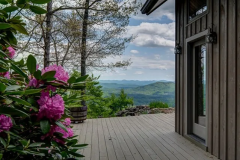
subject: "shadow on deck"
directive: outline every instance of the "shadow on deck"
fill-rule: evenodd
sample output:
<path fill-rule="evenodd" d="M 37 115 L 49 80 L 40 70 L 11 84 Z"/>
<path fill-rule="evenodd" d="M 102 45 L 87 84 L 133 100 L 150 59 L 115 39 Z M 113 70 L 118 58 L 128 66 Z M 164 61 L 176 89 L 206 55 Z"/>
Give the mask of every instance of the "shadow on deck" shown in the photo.
<path fill-rule="evenodd" d="M 174 132 L 175 113 L 171 114 L 158 114 L 144 115 L 132 117 L 123 117 L 95 119 L 89 119 L 84 122 L 86 123 L 78 124 L 74 124 L 74 130 L 77 135 L 79 135 L 79 144 L 86 143 L 90 145 L 82 151 L 86 157 L 83 159 L 90 160 L 156 160 L 187 160 L 185 159 L 194 160 L 207 160 L 218 159 L 199 148 L 195 145 L 178 134 Z"/>

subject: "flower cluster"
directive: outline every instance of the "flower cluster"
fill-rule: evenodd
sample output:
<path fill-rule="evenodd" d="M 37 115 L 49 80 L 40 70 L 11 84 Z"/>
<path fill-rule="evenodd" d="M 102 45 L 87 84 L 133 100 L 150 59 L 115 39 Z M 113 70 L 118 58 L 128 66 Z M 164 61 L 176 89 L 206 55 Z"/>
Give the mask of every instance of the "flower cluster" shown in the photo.
<path fill-rule="evenodd" d="M 66 82 L 68 81 L 69 77 L 68 73 L 66 72 L 62 66 L 59 66 L 55 64 L 56 65 L 52 65 L 43 69 L 42 71 L 42 75 L 43 74 L 50 71 L 56 71 L 56 73 L 54 77 L 58 80 Z"/>
<path fill-rule="evenodd" d="M 12 126 L 13 125 L 12 122 L 11 118 L 4 115 L 0 115 L 0 132 L 5 131 L 9 131 L 9 130 Z"/>
<path fill-rule="evenodd" d="M 57 120 L 61 118 L 61 117 L 64 113 L 64 102 L 61 96 L 57 94 L 55 96 L 51 97 L 50 98 L 49 92 L 42 92 L 39 100 L 37 101 L 40 107 L 38 115 L 38 119 L 43 119 L 41 118 L 45 117 L 51 120 Z"/>
<path fill-rule="evenodd" d="M 28 86 L 31 87 L 39 88 L 39 84 L 37 79 L 35 78 L 31 78 L 33 79 L 30 79 Z"/>
<path fill-rule="evenodd" d="M 9 52 L 9 54 L 8 54 L 11 59 L 14 58 L 15 54 L 16 51 L 12 48 L 14 47 L 12 47 L 11 46 L 7 48 Z"/>
<path fill-rule="evenodd" d="M 9 52 L 9 54 L 8 54 L 11 59 L 14 58 L 16 52 L 11 46 L 7 48 Z M 0 72 L 0 76 L 5 78 L 10 79 L 10 73 L 8 72 Z"/>
<path fill-rule="evenodd" d="M 55 128 L 54 132 L 57 132 L 63 134 L 62 138 L 66 139 L 67 138 L 71 137 L 75 134 L 73 134 L 73 130 L 71 128 L 67 128 L 67 131 L 69 132 L 64 131 L 63 129 L 58 126 L 56 127 Z"/>
<path fill-rule="evenodd" d="M 71 123 L 71 119 L 70 118 L 66 118 L 64 122 L 62 123 L 66 126 L 70 126 Z"/>
<path fill-rule="evenodd" d="M 10 73 L 8 72 L 2 72 L 1 71 L 0 76 L 5 78 L 10 79 Z"/>
<path fill-rule="evenodd" d="M 63 129 L 60 127 L 56 125 L 53 125 L 50 130 L 49 133 L 45 134 L 47 135 L 42 136 L 42 139 L 44 139 L 48 137 L 53 138 L 53 140 L 57 141 L 56 142 L 64 144 L 66 142 L 63 140 L 74 136 L 74 134 L 72 128 L 70 128 L 71 121 L 70 118 L 66 118 L 64 122 L 61 123 L 66 127 L 67 131 L 67 132 Z M 56 138 L 54 135 L 54 133 L 58 133 L 62 134 L 62 139 Z"/>

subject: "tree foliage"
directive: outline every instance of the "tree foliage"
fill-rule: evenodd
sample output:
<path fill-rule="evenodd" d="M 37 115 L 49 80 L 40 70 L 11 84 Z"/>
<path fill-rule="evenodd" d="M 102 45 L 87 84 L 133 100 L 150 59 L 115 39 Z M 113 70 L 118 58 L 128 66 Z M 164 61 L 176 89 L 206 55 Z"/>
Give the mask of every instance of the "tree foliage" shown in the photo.
<path fill-rule="evenodd" d="M 129 21 L 130 16 L 138 9 L 138 4 L 131 0 L 122 1 L 118 0 L 107 1 L 107 0 L 100 1 L 96 0 L 90 0 L 87 8 L 85 4 L 85 0 L 78 1 L 74 0 L 69 1 L 59 0 L 52 0 L 52 11 L 47 14 L 39 16 L 33 16 L 30 14 L 26 18 L 27 22 L 32 25 L 28 26 L 31 31 L 30 38 L 28 41 L 22 41 L 21 47 L 23 52 L 35 53 L 35 50 L 41 51 L 38 55 L 42 61 L 45 54 L 49 54 L 49 59 L 48 64 L 55 63 L 60 64 L 71 69 L 75 69 L 80 70 L 81 64 L 85 63 L 84 67 L 87 69 L 102 69 L 118 67 L 122 67 L 130 65 L 130 61 L 119 61 L 115 63 L 104 63 L 103 61 L 106 57 L 121 55 L 125 49 L 127 43 L 131 41 L 132 37 L 131 35 L 126 35 L 126 31 Z M 85 22 L 85 28 L 87 25 L 87 29 L 83 29 L 84 16 L 84 12 L 88 9 L 88 18 Z M 47 25 L 47 19 L 50 15 L 51 24 Z M 50 45 L 49 53 L 46 53 L 46 46 Z M 86 43 L 83 44 L 83 36 L 85 33 Z M 47 40 L 49 36 L 51 40 Z M 24 36 L 23 39 L 27 39 Z"/>
<path fill-rule="evenodd" d="M 79 154 L 78 150 L 84 148 L 85 144 L 82 145 L 78 144 L 78 140 L 73 136 L 73 132 L 70 125 L 70 114 L 68 108 L 63 105 L 67 104 L 69 99 L 66 99 L 66 95 L 59 94 L 59 88 L 67 90 L 72 89 L 76 90 L 84 88 L 84 80 L 82 77 L 69 81 L 67 72 L 60 66 L 49 66 L 55 70 L 47 70 L 50 68 L 45 68 L 41 70 L 38 69 L 37 61 L 35 57 L 30 54 L 26 60 L 14 61 L 15 50 L 18 41 L 17 37 L 18 33 L 29 34 L 25 28 L 25 24 L 21 16 L 23 10 L 39 14 L 47 13 L 40 5 L 49 2 L 49 0 L 16 0 L 1 0 L 0 3 L 4 6 L 0 10 L 0 103 L 0 159 L 6 160 L 19 159 L 66 159 L 72 157 L 83 157 L 83 155 Z"/>
<path fill-rule="evenodd" d="M 115 94 L 111 94 L 111 96 L 107 98 L 107 106 L 112 110 L 111 114 L 113 114 L 130 106 L 134 104 L 133 99 L 127 96 L 127 94 L 123 91 L 125 90 L 121 89 L 120 93 L 117 97 Z"/>

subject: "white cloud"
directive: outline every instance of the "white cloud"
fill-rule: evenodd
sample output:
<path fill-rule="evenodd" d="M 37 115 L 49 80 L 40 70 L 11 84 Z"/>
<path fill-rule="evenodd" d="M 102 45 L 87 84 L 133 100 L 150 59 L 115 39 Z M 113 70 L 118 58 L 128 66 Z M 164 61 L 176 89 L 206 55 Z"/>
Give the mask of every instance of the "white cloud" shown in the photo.
<path fill-rule="evenodd" d="M 164 16 L 167 16 L 169 19 L 174 21 L 175 19 L 175 1 L 173 0 L 169 0 L 166 2 L 161 6 L 153 12 L 148 16 L 143 14 L 139 11 L 137 15 L 132 17 L 135 19 L 144 20 L 154 20 L 161 19 L 163 15 Z M 145 0 L 138 0 L 143 4 L 147 1 Z"/>
<path fill-rule="evenodd" d="M 137 26 L 128 26 L 128 35 L 132 35 L 136 37 L 131 43 L 132 43 L 137 46 L 148 47 L 174 47 L 175 43 L 175 22 L 167 24 L 152 23 L 148 23 L 144 22 Z"/>
<path fill-rule="evenodd" d="M 124 56 L 110 57 L 106 58 L 104 61 L 104 63 L 114 63 L 114 62 L 126 60 L 131 59 L 132 64 L 127 68 L 129 69 L 142 69 L 159 70 L 164 70 L 173 69 L 175 68 L 175 64 L 174 60 L 165 60 L 152 58 L 140 56 L 130 55 L 122 55 Z"/>
<path fill-rule="evenodd" d="M 138 52 L 140 51 L 135 50 L 131 50 L 130 52 L 134 54 L 140 53 Z"/>
<path fill-rule="evenodd" d="M 137 71 L 133 74 L 142 75 L 144 73 L 141 71 Z"/>
<path fill-rule="evenodd" d="M 159 60 L 161 57 L 160 55 L 156 54 L 154 55 L 155 59 Z"/>

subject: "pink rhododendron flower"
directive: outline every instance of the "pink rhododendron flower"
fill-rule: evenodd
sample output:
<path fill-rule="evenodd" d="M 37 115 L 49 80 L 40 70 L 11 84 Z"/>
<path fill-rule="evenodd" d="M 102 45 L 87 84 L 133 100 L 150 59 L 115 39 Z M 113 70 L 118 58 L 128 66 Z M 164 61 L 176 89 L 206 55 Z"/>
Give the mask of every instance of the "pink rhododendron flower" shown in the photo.
<path fill-rule="evenodd" d="M 28 85 L 29 87 L 33 87 L 38 88 L 39 86 L 38 80 L 35 78 L 34 78 L 30 80 Z"/>
<path fill-rule="evenodd" d="M 61 117 L 64 113 L 64 102 L 61 96 L 59 95 L 58 94 L 52 97 L 49 96 L 49 92 L 42 92 L 39 100 L 37 101 L 40 106 L 39 112 L 38 115 L 38 119 L 43 119 L 41 118 L 45 117 L 51 120 L 57 120 L 61 118 Z"/>
<path fill-rule="evenodd" d="M 2 77 L 6 77 L 4 78 L 10 79 L 10 73 L 8 72 L 1 72 L 0 75 Z"/>
<path fill-rule="evenodd" d="M 9 52 L 9 57 L 12 59 L 15 55 L 16 51 L 12 48 L 14 47 L 12 47 L 11 46 L 7 48 Z"/>
<path fill-rule="evenodd" d="M 4 115 L 0 115 L 0 132 L 5 131 L 9 131 L 9 130 L 12 126 L 12 122 L 11 118 Z"/>
<path fill-rule="evenodd" d="M 61 133 L 63 136 L 61 137 L 65 139 L 68 138 L 73 137 L 74 134 L 72 129 L 71 128 L 67 128 L 67 131 L 69 132 L 67 132 L 58 126 L 57 126 L 54 131 L 55 132 Z"/>
<path fill-rule="evenodd" d="M 36 65 L 36 70 L 40 69 L 39 68 L 39 64 Z"/>
<path fill-rule="evenodd" d="M 67 128 L 68 132 L 68 137 L 73 137 L 74 136 L 74 132 L 73 132 L 72 128 Z"/>
<path fill-rule="evenodd" d="M 58 66 L 55 64 L 56 65 L 52 65 L 43 69 L 42 71 L 42 75 L 43 74 L 50 71 L 56 71 L 56 73 L 54 77 L 58 80 L 66 82 L 68 81 L 69 77 L 68 73 L 66 72 L 62 66 Z"/>
<path fill-rule="evenodd" d="M 56 141 L 56 142 L 64 144 L 65 143 L 64 140 L 65 139 L 69 138 L 74 136 L 73 130 L 71 128 L 67 128 L 67 132 L 58 126 L 57 125 L 53 126 L 52 126 L 49 132 L 50 133 L 48 133 L 40 138 L 43 140 L 48 137 L 52 138 L 51 137 Z M 54 136 L 54 133 L 58 133 L 62 134 L 62 138 L 64 139 L 59 139 Z"/>
<path fill-rule="evenodd" d="M 71 119 L 70 118 L 66 118 L 64 122 L 62 123 L 66 126 L 70 126 L 71 123 Z"/>

